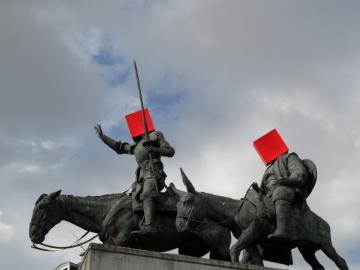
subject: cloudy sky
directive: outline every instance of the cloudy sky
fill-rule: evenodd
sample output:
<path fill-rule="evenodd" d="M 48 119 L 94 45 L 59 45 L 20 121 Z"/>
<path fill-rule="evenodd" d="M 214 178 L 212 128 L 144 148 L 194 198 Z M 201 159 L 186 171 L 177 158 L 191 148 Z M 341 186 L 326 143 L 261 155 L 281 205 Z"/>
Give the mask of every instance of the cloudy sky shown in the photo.
<path fill-rule="evenodd" d="M 174 1 L 147 0 L 71 1 L 2 0 L 0 4 L 0 259 L 2 269 L 51 269 L 63 261 L 78 261 L 81 249 L 49 254 L 30 249 L 28 227 L 34 203 L 39 195 L 62 189 L 64 194 L 95 195 L 125 191 L 133 180 L 136 165 L 133 157 L 116 155 L 96 137 L 93 127 L 96 123 L 101 123 L 106 134 L 126 141 L 131 139 L 123 116 L 139 108 L 132 62 L 135 57 L 138 64 L 146 105 L 151 109 L 156 128 L 164 132 L 167 139 L 177 150 L 173 159 L 164 159 L 168 180 L 182 188 L 178 167 L 183 167 L 198 190 L 240 199 L 252 181 L 260 181 L 265 168 L 252 146 L 252 141 L 276 127 L 290 148 L 304 158 L 311 158 L 318 166 L 318 183 L 308 201 L 310 207 L 331 224 L 333 242 L 338 251 L 348 262 L 350 269 L 360 269 L 360 165 L 360 27 L 360 1 L 289 1 L 285 0 L 259 1 L 212 0 Z M 45 240 L 49 243 L 68 244 L 83 233 L 73 225 L 62 223 L 50 232 Z M 296 270 L 310 269 L 296 250 L 294 255 Z M 319 251 L 319 260 L 329 269 L 335 269 L 335 265 Z"/>

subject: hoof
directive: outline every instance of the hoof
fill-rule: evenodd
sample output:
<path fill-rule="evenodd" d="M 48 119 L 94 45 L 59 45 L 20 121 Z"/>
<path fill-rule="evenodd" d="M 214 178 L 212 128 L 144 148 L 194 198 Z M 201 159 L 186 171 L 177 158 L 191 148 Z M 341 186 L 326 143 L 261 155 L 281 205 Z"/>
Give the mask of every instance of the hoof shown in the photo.
<path fill-rule="evenodd" d="M 230 252 L 231 262 L 238 263 L 239 263 L 239 255 L 237 255 L 235 251 L 231 250 Z"/>

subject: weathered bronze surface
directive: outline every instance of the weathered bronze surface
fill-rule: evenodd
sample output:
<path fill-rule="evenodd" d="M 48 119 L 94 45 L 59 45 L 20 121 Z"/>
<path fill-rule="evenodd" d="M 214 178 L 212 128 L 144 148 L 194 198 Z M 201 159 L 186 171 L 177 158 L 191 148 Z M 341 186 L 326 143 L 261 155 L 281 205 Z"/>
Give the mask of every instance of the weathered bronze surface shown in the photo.
<path fill-rule="evenodd" d="M 343 258 L 338 255 L 331 242 L 330 227 L 327 222 L 311 211 L 305 201 L 298 201 L 294 200 L 291 205 L 291 214 L 298 223 L 286 224 L 288 235 L 280 237 L 270 237 L 276 227 L 276 215 L 278 212 L 274 206 L 272 196 L 266 196 L 267 192 L 263 194 L 260 188 L 255 184 L 247 191 L 243 199 L 239 200 L 197 192 L 192 184 L 185 174 L 181 171 L 187 192 L 180 191 L 173 186 L 170 187 L 177 195 L 179 201 L 177 205 L 178 209 L 176 221 L 177 229 L 180 231 L 192 230 L 209 218 L 231 230 L 233 234 L 238 240 L 231 248 L 231 260 L 238 263 L 241 250 L 246 250 L 246 255 L 242 261 L 258 265 L 263 265 L 263 259 L 286 264 L 292 264 L 291 249 L 297 247 L 306 261 L 311 265 L 312 269 L 324 269 L 315 256 L 316 251 L 321 250 L 342 270 L 348 270 L 347 264 Z"/>
<path fill-rule="evenodd" d="M 43 242 L 47 233 L 57 224 L 63 220 L 71 223 L 91 232 L 98 233 L 104 232 L 99 239 L 105 244 L 136 248 L 155 251 L 167 251 L 178 248 L 180 254 L 200 257 L 210 252 L 210 258 L 230 261 L 229 248 L 231 239 L 229 230 L 221 226 L 208 224 L 200 226 L 196 229 L 188 232 L 177 232 L 175 225 L 176 209 L 175 202 L 168 193 L 163 193 L 159 196 L 158 201 L 159 209 L 154 224 L 158 233 L 157 234 L 135 235 L 131 232 L 138 231 L 142 215 L 134 213 L 132 206 L 132 197 L 124 193 L 118 194 L 112 194 L 100 196 L 91 196 L 83 197 L 68 195 L 60 195 L 60 190 L 49 195 L 44 194 L 39 197 L 35 205 L 29 229 L 29 234 L 30 238 L 33 243 L 39 243 Z M 117 207 L 117 212 L 109 217 L 108 215 L 113 207 Z M 105 222 L 107 230 L 103 232 Z"/>
<path fill-rule="evenodd" d="M 132 189 L 133 199 L 133 205 L 139 204 L 139 203 L 143 205 L 144 219 L 140 226 L 140 230 L 134 233 L 142 234 L 151 233 L 156 233 L 156 227 L 152 225 L 155 217 L 156 207 L 154 200 L 165 185 L 166 174 L 163 169 L 163 164 L 161 161 L 161 156 L 171 157 L 174 155 L 175 151 L 165 139 L 164 135 L 159 131 L 154 131 L 148 134 L 135 138 L 135 143 L 130 144 L 125 142 L 116 141 L 104 134 L 100 125 L 96 125 L 95 129 L 101 140 L 118 154 L 127 154 L 134 155 L 138 166 L 136 173 L 136 180 L 133 185 Z M 118 211 L 118 207 L 114 207 L 109 214 L 113 215 Z M 107 231 L 107 224 L 104 224 L 104 230 Z"/>
<path fill-rule="evenodd" d="M 210 251 L 210 258 L 227 261 L 239 262 L 240 251 L 244 251 L 242 262 L 263 266 L 263 259 L 288 265 L 292 264 L 292 249 L 297 248 L 312 268 L 318 270 L 324 269 L 315 256 L 316 251 L 321 250 L 342 270 L 348 270 L 346 261 L 338 255 L 331 242 L 330 225 L 309 208 L 306 199 L 311 193 L 316 183 L 317 174 L 315 164 L 309 160 L 301 160 L 296 153 L 286 153 L 274 161 L 266 170 L 260 185 L 253 183 L 245 194 L 244 198 L 240 200 L 204 193 L 197 192 L 185 173 L 181 170 L 182 178 L 188 192 L 180 191 L 172 184 L 168 188 L 165 183 L 166 176 L 161 160 L 161 156 L 172 157 L 175 152 L 161 132 L 155 131 L 133 139 L 134 143 L 116 141 L 103 133 L 101 126 L 97 125 L 95 129 L 101 140 L 118 154 L 134 154 L 138 166 L 130 194 L 124 193 L 82 197 L 67 195 L 60 195 L 61 191 L 41 195 L 36 201 L 29 229 L 29 237 L 34 244 L 43 242 L 47 233 L 57 224 L 63 220 L 70 222 L 86 230 L 99 234 L 99 238 L 104 244 L 158 251 L 167 251 L 178 248 L 180 254 L 201 257 Z M 231 233 L 237 238 L 237 242 L 230 249 Z M 166 186 L 166 192 L 160 192 Z"/>

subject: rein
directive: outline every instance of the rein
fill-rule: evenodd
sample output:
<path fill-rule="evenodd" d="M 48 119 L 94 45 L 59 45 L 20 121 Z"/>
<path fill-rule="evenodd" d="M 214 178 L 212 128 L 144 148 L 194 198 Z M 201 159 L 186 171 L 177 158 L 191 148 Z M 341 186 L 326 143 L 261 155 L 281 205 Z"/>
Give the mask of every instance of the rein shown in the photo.
<path fill-rule="evenodd" d="M 65 246 L 59 246 L 51 245 L 43 243 L 39 243 L 36 245 L 34 242 L 31 246 L 31 248 L 43 251 L 51 252 L 63 250 L 78 247 L 88 243 L 95 239 L 95 238 L 99 236 L 99 233 L 98 233 L 89 239 L 79 243 L 78 242 L 82 239 L 87 235 L 88 235 L 90 231 L 86 231 L 84 234 L 71 245 Z M 39 224 L 31 221 L 30 225 L 34 225 L 38 227 L 43 231 L 45 229 L 47 232 L 49 229 L 46 224 Z M 129 187 L 126 191 L 122 192 L 122 194 L 126 194 L 132 187 Z M 37 246 L 38 245 L 42 246 L 46 248 L 44 248 Z M 47 249 L 50 248 L 52 249 Z"/>
<path fill-rule="evenodd" d="M 65 246 L 60 246 L 50 245 L 43 243 L 41 243 L 37 244 L 48 248 L 52 248 L 53 250 L 48 249 L 39 247 L 34 243 L 33 244 L 31 247 L 31 248 L 49 252 L 51 252 L 68 249 L 81 246 L 95 239 L 99 234 L 94 235 L 94 236 L 87 240 L 79 243 L 78 242 L 86 236 L 89 232 L 90 231 L 87 231 L 77 240 L 71 245 Z"/>

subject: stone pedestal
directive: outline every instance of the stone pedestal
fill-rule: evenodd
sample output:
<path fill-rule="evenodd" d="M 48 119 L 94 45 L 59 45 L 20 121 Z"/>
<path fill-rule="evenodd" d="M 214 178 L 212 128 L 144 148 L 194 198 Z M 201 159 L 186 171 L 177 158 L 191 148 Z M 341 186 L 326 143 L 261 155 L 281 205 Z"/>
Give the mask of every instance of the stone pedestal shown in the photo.
<path fill-rule="evenodd" d="M 275 270 L 277 269 L 233 263 L 206 259 L 180 255 L 155 252 L 119 247 L 96 244 L 90 244 L 79 267 L 79 270 L 225 270 L 229 269 L 250 270 Z"/>

